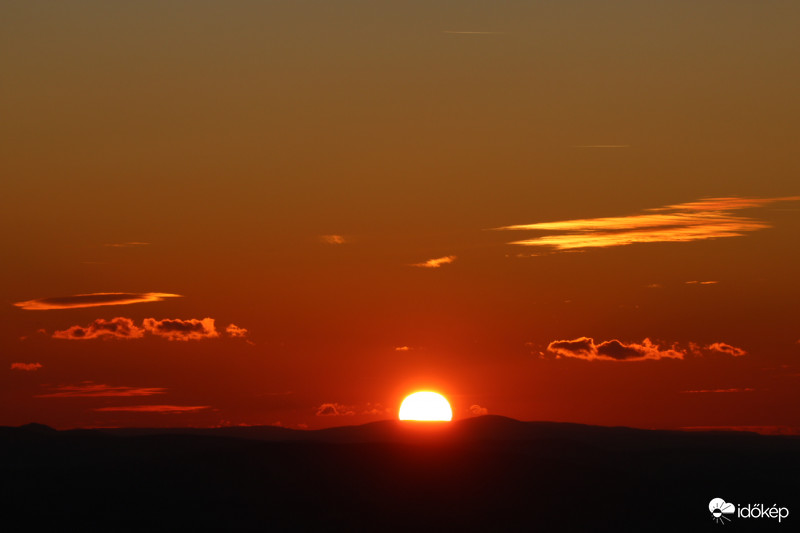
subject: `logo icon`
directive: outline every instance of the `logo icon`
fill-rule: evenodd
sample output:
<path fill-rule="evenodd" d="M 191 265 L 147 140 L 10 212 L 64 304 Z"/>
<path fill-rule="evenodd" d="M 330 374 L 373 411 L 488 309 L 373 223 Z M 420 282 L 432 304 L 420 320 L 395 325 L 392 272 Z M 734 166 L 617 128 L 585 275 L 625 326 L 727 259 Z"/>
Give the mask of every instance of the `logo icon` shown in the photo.
<path fill-rule="evenodd" d="M 709 510 L 712 515 L 712 520 L 718 523 L 725 524 L 726 521 L 731 521 L 731 519 L 724 515 L 734 514 L 736 510 L 736 506 L 731 503 L 726 503 L 722 498 L 714 498 L 709 503 Z"/>

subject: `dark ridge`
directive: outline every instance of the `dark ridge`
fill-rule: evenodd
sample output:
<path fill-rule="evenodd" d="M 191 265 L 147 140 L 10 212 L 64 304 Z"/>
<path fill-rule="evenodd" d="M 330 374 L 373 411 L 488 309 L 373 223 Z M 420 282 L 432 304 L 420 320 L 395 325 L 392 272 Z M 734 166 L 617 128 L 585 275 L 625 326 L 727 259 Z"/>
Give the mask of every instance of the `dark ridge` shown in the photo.
<path fill-rule="evenodd" d="M 19 429 L 31 432 L 39 433 L 44 434 L 53 434 L 58 432 L 49 426 L 43 424 L 35 423 L 29 423 L 18 427 Z"/>
<path fill-rule="evenodd" d="M 779 525 L 768 520 L 735 520 L 736 531 L 796 531 L 797 480 L 800 476 L 800 439 L 742 433 L 672 432 L 545 422 L 524 422 L 497 416 L 483 416 L 450 423 L 406 423 L 392 420 L 308 432 L 268 426 L 254 427 L 166 429 L 139 428 L 56 431 L 42 426 L 0 427 L 0 489 L 7 514 L 34 518 L 39 529 L 58 531 L 332 531 L 710 531 L 717 527 L 707 507 L 710 500 L 718 497 L 737 504 L 761 503 L 788 506 L 792 514 Z"/>

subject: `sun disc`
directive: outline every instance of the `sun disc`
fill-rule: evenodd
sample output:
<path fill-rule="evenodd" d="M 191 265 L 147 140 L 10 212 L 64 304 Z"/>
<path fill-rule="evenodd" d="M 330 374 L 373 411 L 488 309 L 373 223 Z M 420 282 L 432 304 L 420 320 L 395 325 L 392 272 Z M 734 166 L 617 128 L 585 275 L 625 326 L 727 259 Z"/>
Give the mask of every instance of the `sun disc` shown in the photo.
<path fill-rule="evenodd" d="M 407 396 L 403 401 L 400 407 L 399 414 L 399 420 L 420 421 L 452 421 L 452 410 L 449 403 L 445 397 L 438 393 L 427 391 L 420 391 Z"/>

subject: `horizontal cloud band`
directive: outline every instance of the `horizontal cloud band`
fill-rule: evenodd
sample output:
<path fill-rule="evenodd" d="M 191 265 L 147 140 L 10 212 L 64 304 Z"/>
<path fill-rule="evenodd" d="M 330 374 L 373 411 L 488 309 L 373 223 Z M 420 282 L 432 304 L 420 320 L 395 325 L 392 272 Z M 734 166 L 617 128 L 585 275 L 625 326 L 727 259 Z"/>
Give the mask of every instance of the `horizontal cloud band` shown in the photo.
<path fill-rule="evenodd" d="M 697 356 L 703 355 L 702 350 L 736 356 L 746 355 L 746 350 L 724 343 L 718 342 L 705 346 L 689 343 L 689 349 L 683 349 L 674 344 L 667 348 L 662 348 L 646 337 L 641 343 L 624 343 L 616 339 L 596 343 L 594 339 L 589 337 L 581 337 L 571 340 L 559 340 L 551 342 L 546 349 L 558 357 L 566 357 L 592 361 L 596 360 L 605 361 L 637 361 L 667 359 L 683 359 L 690 354 Z"/>
<path fill-rule="evenodd" d="M 58 297 L 49 297 L 14 303 L 15 306 L 25 310 L 49 310 L 82 308 L 115 305 L 125 305 L 138 303 L 162 301 L 167 298 L 182 296 L 177 294 L 147 292 L 149 293 L 95 293 Z"/>
<path fill-rule="evenodd" d="M 143 320 L 141 327 L 135 324 L 132 318 L 117 317 L 112 319 L 98 319 L 86 326 L 76 325 L 66 329 L 56 331 L 52 334 L 52 338 L 71 340 L 110 339 L 136 339 L 141 338 L 148 334 L 176 341 L 200 340 L 220 337 L 220 333 L 216 330 L 215 320 L 211 318 L 195 319 L 163 319 L 147 318 Z M 247 336 L 247 330 L 231 323 L 226 329 L 228 337 L 243 338 Z"/>
<path fill-rule="evenodd" d="M 732 214 L 734 210 L 761 207 L 779 201 L 793 201 L 800 200 L 797 196 L 778 198 L 714 198 L 650 209 L 651 213 L 617 217 L 569 220 L 505 226 L 495 229 L 502 230 L 550 231 L 556 234 L 511 242 L 516 245 L 552 247 L 556 250 L 569 250 L 587 248 L 621 246 L 637 243 L 672 242 L 681 242 L 741 236 L 748 232 L 771 227 L 769 223 L 749 217 Z"/>

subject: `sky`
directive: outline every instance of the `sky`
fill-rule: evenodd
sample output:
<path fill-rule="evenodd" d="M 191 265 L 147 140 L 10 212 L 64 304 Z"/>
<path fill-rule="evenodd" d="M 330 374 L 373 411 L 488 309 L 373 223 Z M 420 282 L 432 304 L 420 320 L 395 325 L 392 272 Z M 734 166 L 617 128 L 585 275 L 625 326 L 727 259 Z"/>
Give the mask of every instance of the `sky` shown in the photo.
<path fill-rule="evenodd" d="M 0 301 L 0 426 L 40 422 L 54 427 L 279 425 L 311 429 L 396 418 L 402 397 L 417 390 L 438 390 L 450 400 L 456 419 L 489 413 L 521 419 L 657 428 L 743 428 L 769 433 L 800 433 L 800 281 L 800 160 L 800 43 L 797 1 L 678 1 L 244 1 L 32 2 L 0 4 L 0 234 L 3 250 Z"/>

